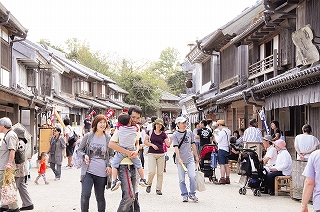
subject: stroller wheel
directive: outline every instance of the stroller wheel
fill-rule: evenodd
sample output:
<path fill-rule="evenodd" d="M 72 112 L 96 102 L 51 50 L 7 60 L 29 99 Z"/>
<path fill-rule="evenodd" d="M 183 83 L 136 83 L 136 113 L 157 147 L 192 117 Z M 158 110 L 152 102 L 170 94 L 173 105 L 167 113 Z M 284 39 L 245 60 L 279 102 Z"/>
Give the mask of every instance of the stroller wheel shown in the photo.
<path fill-rule="evenodd" d="M 246 188 L 243 188 L 242 190 L 242 194 L 245 195 L 246 195 Z"/>
<path fill-rule="evenodd" d="M 213 177 L 211 177 L 213 176 L 209 177 L 209 182 L 213 182 Z"/>
<path fill-rule="evenodd" d="M 257 190 L 255 190 L 253 192 L 255 197 L 256 195 L 257 197 Z"/>
<path fill-rule="evenodd" d="M 242 192 L 242 188 L 239 189 L 239 193 L 241 196 Z"/>
<path fill-rule="evenodd" d="M 256 195 L 260 197 L 261 195 L 261 191 L 259 190 L 258 189 L 256 193 L 258 194 Z"/>

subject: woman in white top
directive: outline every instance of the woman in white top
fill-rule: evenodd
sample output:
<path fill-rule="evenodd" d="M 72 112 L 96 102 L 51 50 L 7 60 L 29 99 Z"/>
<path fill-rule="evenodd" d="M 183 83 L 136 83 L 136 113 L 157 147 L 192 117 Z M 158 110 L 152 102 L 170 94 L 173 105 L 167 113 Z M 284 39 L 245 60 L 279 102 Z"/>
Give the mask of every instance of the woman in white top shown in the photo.
<path fill-rule="evenodd" d="M 311 135 L 312 130 L 310 125 L 307 125 L 307 124 L 303 126 L 302 129 L 303 134 L 300 134 L 296 136 L 294 145 L 297 153 L 297 160 L 303 160 L 307 161 L 310 154 L 318 148 L 319 142 L 319 141 L 315 136 Z"/>
<path fill-rule="evenodd" d="M 269 167 L 275 165 L 277 157 L 277 153 L 278 154 L 276 149 L 273 145 L 272 140 L 272 136 L 270 135 L 266 135 L 263 139 L 263 145 L 266 151 L 266 153 L 263 158 L 263 165 Z"/>
<path fill-rule="evenodd" d="M 274 195 L 274 188 L 275 190 L 274 184 L 274 180 L 276 176 L 286 176 L 291 175 L 292 169 L 292 159 L 289 152 L 287 150 L 285 141 L 278 139 L 280 140 L 275 141 L 274 143 L 275 147 L 278 152 L 278 154 L 275 165 L 269 168 L 267 176 L 267 180 L 266 184 L 269 189 L 269 193 L 270 195 Z"/>

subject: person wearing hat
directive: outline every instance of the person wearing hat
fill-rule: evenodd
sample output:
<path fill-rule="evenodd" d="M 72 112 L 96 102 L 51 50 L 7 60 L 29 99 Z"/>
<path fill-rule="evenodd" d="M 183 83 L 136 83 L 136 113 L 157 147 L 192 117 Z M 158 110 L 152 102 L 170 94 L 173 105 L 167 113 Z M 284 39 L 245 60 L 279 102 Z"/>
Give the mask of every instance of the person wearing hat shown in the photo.
<path fill-rule="evenodd" d="M 218 120 L 216 123 L 217 129 L 219 130 L 217 134 L 215 134 L 215 139 L 218 145 L 218 162 L 220 166 L 220 172 L 221 176 L 219 181 L 215 183 L 218 184 L 230 184 L 230 168 L 228 162 L 229 150 L 230 142 L 231 132 L 225 125 L 225 121 L 223 120 Z"/>
<path fill-rule="evenodd" d="M 194 136 L 192 131 L 186 129 L 187 123 L 186 125 L 187 120 L 185 117 L 181 116 L 176 118 L 176 122 L 178 129 L 172 134 L 173 145 L 176 155 L 175 161 L 178 169 L 179 185 L 182 198 L 183 196 L 183 202 L 188 202 L 188 198 L 194 202 L 198 202 L 198 198 L 196 196 L 196 187 L 195 158 L 197 163 L 199 163 L 199 158 L 194 140 Z M 185 179 L 186 171 L 189 178 L 189 183 L 190 187 L 189 192 L 186 186 Z M 182 165 L 183 165 L 188 169 L 185 171 Z"/>
<path fill-rule="evenodd" d="M 276 176 L 287 176 L 291 175 L 292 171 L 292 159 L 290 154 L 287 150 L 285 141 L 280 139 L 274 142 L 274 144 L 276 149 L 278 153 L 278 155 L 274 166 L 273 166 L 268 169 L 268 173 L 266 177 L 267 179 L 266 184 L 266 188 L 269 188 L 269 193 L 270 195 L 274 195 L 274 180 Z"/>
<path fill-rule="evenodd" d="M 266 155 L 265 153 L 263 160 L 263 164 L 266 166 L 270 166 L 269 167 L 274 165 L 276 161 L 277 157 L 277 151 L 275 147 L 273 146 L 272 137 L 271 135 L 265 135 L 267 136 L 263 137 L 263 145 L 266 151 Z"/>
<path fill-rule="evenodd" d="M 149 170 L 147 183 L 149 186 L 148 185 L 145 192 L 150 193 L 153 180 L 155 175 L 157 175 L 156 194 L 158 195 L 162 195 L 162 191 L 163 177 L 165 158 L 165 154 L 163 146 L 163 143 L 166 143 L 167 147 L 171 145 L 167 135 L 165 132 L 165 126 L 163 120 L 159 118 L 157 118 L 153 123 L 153 128 L 151 131 L 147 131 L 145 136 L 144 145 L 149 146 L 148 155 L 148 170 Z"/>
<path fill-rule="evenodd" d="M 19 151 L 22 152 L 21 155 L 21 163 L 17 161 L 16 162 L 15 182 L 16 182 L 17 189 L 19 192 L 22 202 L 22 206 L 19 211 L 28 210 L 33 210 L 34 208 L 31 198 L 27 189 L 26 178 L 28 174 L 27 160 L 25 158 L 25 153 L 27 141 L 25 137 L 25 130 L 21 128 L 18 127 L 13 130 L 17 135 L 19 140 L 17 150 L 15 151 Z"/>
<path fill-rule="evenodd" d="M 0 133 L 4 133 L 5 134 L 1 142 L 0 151 L 0 188 L 2 188 L 4 171 L 7 170 L 13 169 L 15 165 L 15 161 L 14 160 L 16 148 L 19 141 L 18 140 L 17 134 L 12 130 L 11 131 L 12 125 L 11 121 L 8 117 L 4 117 L 0 119 Z M 16 202 L 6 206 L 2 205 L 0 209 L 0 211 L 9 211 L 13 212 L 16 211 L 20 211 L 17 202 Z M 1 194 L 0 197 L 1 199 Z"/>

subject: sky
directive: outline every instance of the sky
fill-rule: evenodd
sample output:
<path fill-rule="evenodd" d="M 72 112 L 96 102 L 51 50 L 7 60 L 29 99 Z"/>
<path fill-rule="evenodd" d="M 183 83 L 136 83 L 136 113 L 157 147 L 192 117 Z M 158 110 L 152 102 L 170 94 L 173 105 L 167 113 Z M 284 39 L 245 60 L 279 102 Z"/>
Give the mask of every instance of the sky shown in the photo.
<path fill-rule="evenodd" d="M 257 0 L 163 0 L 159 1 L 151 0 L 60 0 L 51 1 L 47 0 L 0 0 L 0 1 L 23 26 L 28 29 L 28 34 L 27 38 L 33 42 L 38 42 L 42 39 L 46 39 L 50 41 L 52 45 L 65 47 L 65 40 L 75 38 L 88 43 L 92 51 L 99 51 L 103 54 L 107 54 L 111 53 L 135 61 L 143 60 L 158 61 L 161 51 L 169 47 L 176 48 L 180 54 L 181 63 L 190 49 L 188 44 L 204 37 L 230 21 L 238 15 L 245 9 L 255 4 Z"/>

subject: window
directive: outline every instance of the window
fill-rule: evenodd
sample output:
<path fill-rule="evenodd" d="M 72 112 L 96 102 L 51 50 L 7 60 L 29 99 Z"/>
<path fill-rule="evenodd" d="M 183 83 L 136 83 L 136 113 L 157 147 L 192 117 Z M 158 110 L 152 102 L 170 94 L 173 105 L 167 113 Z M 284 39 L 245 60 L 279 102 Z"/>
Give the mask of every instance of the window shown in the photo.
<path fill-rule="evenodd" d="M 9 42 L 8 44 L 5 40 L 1 39 L 1 68 L 4 68 L 8 70 L 11 70 L 11 54 Z"/>
<path fill-rule="evenodd" d="M 210 82 L 211 78 L 211 57 L 209 60 L 202 64 L 202 85 L 204 85 L 209 82 Z"/>
<path fill-rule="evenodd" d="M 2 68 L 1 69 L 1 84 L 7 87 L 10 87 L 10 83 L 9 85 L 10 79 L 10 72 Z"/>
<path fill-rule="evenodd" d="M 67 93 L 72 94 L 72 78 L 70 78 L 66 76 L 62 75 L 61 78 L 61 91 Z"/>

